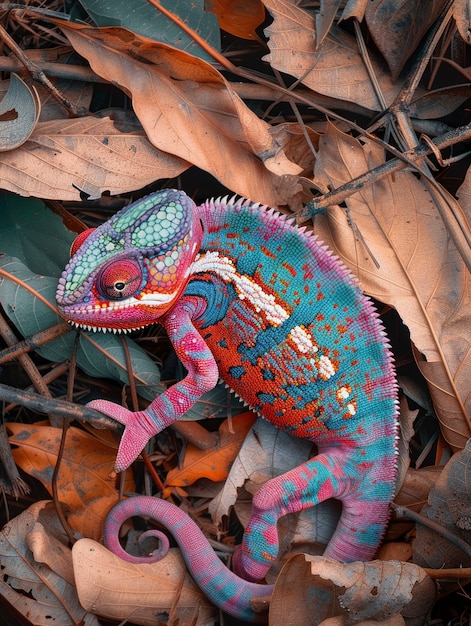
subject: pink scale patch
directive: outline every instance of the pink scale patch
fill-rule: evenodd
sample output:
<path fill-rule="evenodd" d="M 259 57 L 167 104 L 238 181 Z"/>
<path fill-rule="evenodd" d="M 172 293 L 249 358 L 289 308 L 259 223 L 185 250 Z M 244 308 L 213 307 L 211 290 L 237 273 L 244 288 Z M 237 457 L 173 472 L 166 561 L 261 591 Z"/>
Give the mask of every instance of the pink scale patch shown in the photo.
<path fill-rule="evenodd" d="M 278 545 L 278 541 L 279 541 L 277 532 L 276 527 L 271 527 L 269 528 L 268 528 L 263 532 L 263 536 L 265 540 L 268 545 Z M 267 558 L 272 558 L 269 554 Z"/>

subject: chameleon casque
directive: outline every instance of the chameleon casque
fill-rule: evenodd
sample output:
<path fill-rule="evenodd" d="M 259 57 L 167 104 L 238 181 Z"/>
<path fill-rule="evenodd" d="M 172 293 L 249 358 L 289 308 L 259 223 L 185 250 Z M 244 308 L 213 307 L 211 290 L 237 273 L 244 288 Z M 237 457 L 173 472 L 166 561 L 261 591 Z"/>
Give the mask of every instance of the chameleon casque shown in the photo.
<path fill-rule="evenodd" d="M 252 582 L 263 578 L 278 554 L 277 520 L 285 514 L 307 508 L 333 497 L 343 502 L 339 524 L 323 555 L 343 561 L 372 559 L 386 527 L 396 474 L 397 390 L 391 353 L 375 309 L 344 265 L 315 236 L 272 209 L 244 200 L 211 199 L 198 206 L 183 191 L 163 190 L 132 203 L 96 229 L 80 235 L 57 288 L 58 309 L 67 320 L 88 329 L 132 330 L 157 322 L 164 327 L 188 375 L 156 398 L 145 411 L 133 412 L 108 401 L 96 400 L 89 405 L 125 425 L 116 461 L 118 472 L 131 464 L 150 438 L 182 416 L 201 395 L 215 386 L 219 377 L 255 411 L 279 428 L 317 443 L 319 455 L 298 467 L 265 483 L 253 498 L 252 516 L 233 560 L 234 575 L 216 557 L 197 527 L 178 507 L 157 498 L 138 496 L 121 502 L 109 514 L 105 528 L 105 542 L 115 552 L 132 561 L 118 543 L 118 528 L 129 516 L 146 515 L 159 521 L 175 535 L 190 570 L 204 592 L 222 609 L 250 622 L 259 619 L 250 606 L 251 598 L 269 594 L 270 587 Z"/>

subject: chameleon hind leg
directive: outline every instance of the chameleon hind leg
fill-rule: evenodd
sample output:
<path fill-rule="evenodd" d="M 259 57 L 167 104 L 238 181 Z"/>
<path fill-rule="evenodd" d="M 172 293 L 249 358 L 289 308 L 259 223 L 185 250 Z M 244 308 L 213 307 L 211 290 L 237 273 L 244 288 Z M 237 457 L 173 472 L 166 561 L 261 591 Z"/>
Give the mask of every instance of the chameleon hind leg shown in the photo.
<path fill-rule="evenodd" d="M 372 558 L 383 535 L 389 516 L 389 502 L 392 496 L 392 486 L 379 485 L 379 492 L 375 493 L 375 481 L 373 475 L 358 470 L 358 459 L 347 457 L 340 450 L 328 453 L 322 453 L 296 468 L 265 483 L 254 496 L 252 504 L 252 514 L 241 544 L 233 556 L 233 569 L 240 577 L 255 581 L 264 578 L 278 553 L 279 544 L 277 528 L 277 520 L 284 515 L 312 507 L 327 499 L 334 498 L 342 500 L 342 514 L 336 529 L 323 555 L 341 561 L 368 560 Z"/>

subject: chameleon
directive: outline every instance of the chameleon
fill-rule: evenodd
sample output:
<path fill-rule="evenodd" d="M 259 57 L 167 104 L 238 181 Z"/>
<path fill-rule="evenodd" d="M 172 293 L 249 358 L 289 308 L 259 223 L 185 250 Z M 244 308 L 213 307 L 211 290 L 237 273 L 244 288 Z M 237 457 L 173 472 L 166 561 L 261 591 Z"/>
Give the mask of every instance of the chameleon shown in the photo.
<path fill-rule="evenodd" d="M 56 299 L 60 314 L 72 324 L 90 330 L 132 331 L 157 322 L 162 325 L 188 374 L 155 398 L 145 410 L 134 412 L 107 400 L 94 400 L 88 405 L 125 425 L 116 458 L 116 471 L 123 471 L 137 458 L 149 439 L 177 420 L 221 378 L 249 407 L 281 430 L 316 443 L 318 454 L 300 466 L 265 483 L 253 497 L 251 518 L 232 560 L 233 573 L 208 564 L 206 550 L 191 547 L 192 532 L 178 533 L 182 552 L 189 551 L 188 566 L 205 591 L 211 578 L 224 609 L 248 621 L 256 619 L 246 599 L 256 594 L 262 580 L 277 557 L 279 549 L 277 519 L 335 497 L 343 503 L 341 517 L 323 555 L 343 562 L 372 559 L 384 534 L 394 493 L 397 462 L 398 414 L 397 387 L 392 352 L 384 329 L 374 306 L 343 262 L 307 228 L 296 226 L 295 221 L 274 209 L 242 198 L 209 199 L 198 205 L 181 190 L 165 189 L 131 203 L 95 229 L 81 233 L 72 248 L 71 257 L 58 282 Z M 179 509 L 155 504 L 142 495 L 125 500 L 110 512 L 104 539 L 116 552 L 120 550 L 116 532 L 125 515 L 151 515 L 172 531 L 186 524 Z"/>

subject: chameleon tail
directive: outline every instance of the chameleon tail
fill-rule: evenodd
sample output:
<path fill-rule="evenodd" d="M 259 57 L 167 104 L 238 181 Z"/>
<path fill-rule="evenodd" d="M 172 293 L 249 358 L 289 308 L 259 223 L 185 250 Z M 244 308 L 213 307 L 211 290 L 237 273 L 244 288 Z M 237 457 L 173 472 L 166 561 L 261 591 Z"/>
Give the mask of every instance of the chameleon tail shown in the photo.
<path fill-rule="evenodd" d="M 183 557 L 192 576 L 203 592 L 213 603 L 225 612 L 243 620 L 253 623 L 266 622 L 266 615 L 253 612 L 250 601 L 255 598 L 269 596 L 273 590 L 272 586 L 253 583 L 242 579 L 228 569 L 218 558 L 202 532 L 186 513 L 182 512 L 178 507 L 166 501 L 151 496 L 136 496 L 120 502 L 111 510 L 106 519 L 104 530 L 105 545 L 114 553 L 129 562 L 147 563 L 154 562 L 162 557 L 134 557 L 125 552 L 119 541 L 119 530 L 124 521 L 133 516 L 146 516 L 159 523 L 171 532 L 181 549 Z"/>

